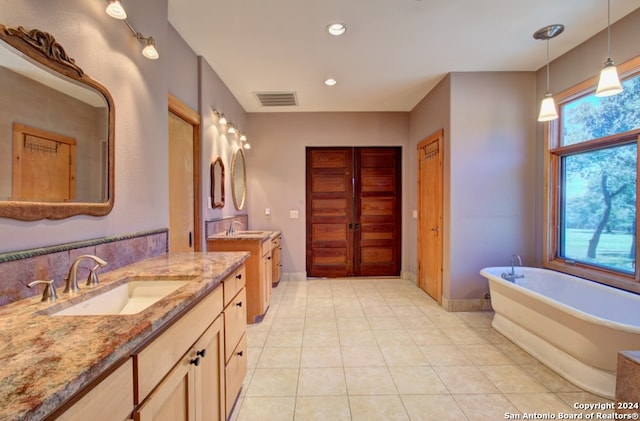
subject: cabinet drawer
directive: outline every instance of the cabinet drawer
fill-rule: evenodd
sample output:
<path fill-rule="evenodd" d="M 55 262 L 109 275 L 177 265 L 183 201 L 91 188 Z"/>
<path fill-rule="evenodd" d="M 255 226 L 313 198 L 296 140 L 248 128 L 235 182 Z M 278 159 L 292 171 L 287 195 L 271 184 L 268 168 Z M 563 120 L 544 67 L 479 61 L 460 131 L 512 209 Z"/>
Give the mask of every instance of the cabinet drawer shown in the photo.
<path fill-rule="evenodd" d="M 235 348 L 246 329 L 246 319 L 247 315 L 246 310 L 246 289 L 242 288 L 238 294 L 234 297 L 224 310 L 225 318 L 225 361 L 229 361 Z"/>
<path fill-rule="evenodd" d="M 144 348 L 137 353 L 133 357 L 136 374 L 135 382 L 137 387 L 136 405 L 143 401 L 160 381 L 183 356 L 192 345 L 223 310 L 223 288 L 220 286 L 215 289 L 194 307 Z"/>
<path fill-rule="evenodd" d="M 132 385 L 133 371 L 132 364 L 129 358 L 123 365 L 118 368 L 60 416 L 57 420 L 89 420 L 102 421 L 123 420 L 128 418 L 133 408 L 133 383 Z M 105 411 L 105 404 L 108 404 L 108 411 Z"/>
<path fill-rule="evenodd" d="M 227 306 L 233 297 L 244 287 L 246 280 L 246 276 L 245 269 L 244 265 L 232 274 L 227 277 L 223 280 L 224 296 L 224 305 Z"/>
<path fill-rule="evenodd" d="M 247 344 L 246 335 L 243 335 L 238 345 L 233 352 L 232 356 L 225 368 L 226 388 L 226 412 L 228 417 L 233 407 L 233 405 L 242 387 L 243 382 L 247 372 Z"/>

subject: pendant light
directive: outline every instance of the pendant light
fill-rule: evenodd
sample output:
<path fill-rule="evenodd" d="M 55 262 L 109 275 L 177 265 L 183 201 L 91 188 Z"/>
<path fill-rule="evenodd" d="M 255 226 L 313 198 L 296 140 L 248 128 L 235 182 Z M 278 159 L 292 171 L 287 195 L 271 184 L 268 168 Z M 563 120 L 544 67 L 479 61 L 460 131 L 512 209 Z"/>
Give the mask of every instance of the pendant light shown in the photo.
<path fill-rule="evenodd" d="M 564 26 L 560 24 L 556 24 L 547 26 L 536 31 L 533 35 L 534 39 L 547 41 L 546 52 L 546 93 L 544 98 L 542 101 L 538 118 L 541 122 L 554 120 L 558 118 L 558 114 L 556 108 L 553 98 L 550 92 L 549 52 L 549 40 L 563 32 Z"/>
<path fill-rule="evenodd" d="M 599 82 L 596 91 L 595 95 L 599 97 L 613 96 L 623 91 L 618 75 L 616 66 L 611 58 L 610 48 L 611 42 L 610 9 L 610 0 L 607 0 L 608 9 L 607 22 L 607 60 L 605 61 L 603 69 L 601 70 Z"/>

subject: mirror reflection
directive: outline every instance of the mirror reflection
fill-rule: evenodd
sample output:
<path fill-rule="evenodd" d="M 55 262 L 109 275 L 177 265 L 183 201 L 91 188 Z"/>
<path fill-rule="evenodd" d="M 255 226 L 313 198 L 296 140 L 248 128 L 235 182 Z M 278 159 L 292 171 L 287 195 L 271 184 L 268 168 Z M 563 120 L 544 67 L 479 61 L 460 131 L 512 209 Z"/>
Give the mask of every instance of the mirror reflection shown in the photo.
<path fill-rule="evenodd" d="M 211 193 L 210 191 L 212 206 L 214 208 L 220 208 L 224 207 L 225 200 L 224 193 L 224 167 L 223 162 L 221 157 L 218 157 L 211 165 L 210 173 L 210 177 Z"/>
<path fill-rule="evenodd" d="M 29 30 L 0 26 L 0 60 L 0 173 L 0 216 L 29 220 L 46 218 L 58 219 L 77 214 L 105 215 L 113 207 L 113 107 L 111 97 L 105 88 L 85 74 L 66 53 L 50 34 L 35 29 Z"/>
<path fill-rule="evenodd" d="M 234 154 L 232 159 L 231 170 L 232 196 L 235 207 L 238 211 L 243 209 L 246 195 L 246 167 L 244 153 L 240 147 Z"/>

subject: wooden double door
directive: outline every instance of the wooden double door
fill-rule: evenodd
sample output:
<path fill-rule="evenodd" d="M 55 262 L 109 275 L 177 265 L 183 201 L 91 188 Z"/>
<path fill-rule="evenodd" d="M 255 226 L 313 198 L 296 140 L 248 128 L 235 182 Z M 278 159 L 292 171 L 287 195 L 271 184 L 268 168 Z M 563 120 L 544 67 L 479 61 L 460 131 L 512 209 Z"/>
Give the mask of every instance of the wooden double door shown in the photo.
<path fill-rule="evenodd" d="M 382 276 L 396 276 L 400 274 L 401 256 L 401 147 L 307 147 L 306 152 L 306 263 L 307 276 L 313 277 Z"/>

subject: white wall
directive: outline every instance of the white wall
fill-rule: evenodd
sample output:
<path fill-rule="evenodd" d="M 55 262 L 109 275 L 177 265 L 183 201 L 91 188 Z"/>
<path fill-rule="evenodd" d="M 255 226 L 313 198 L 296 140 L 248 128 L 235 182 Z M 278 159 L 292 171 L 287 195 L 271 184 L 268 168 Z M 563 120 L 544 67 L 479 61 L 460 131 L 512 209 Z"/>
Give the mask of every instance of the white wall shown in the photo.
<path fill-rule="evenodd" d="M 101 1 L 69 0 L 24 0 L 18 1 L 0 0 L 1 22 L 8 26 L 23 26 L 28 29 L 35 28 L 50 32 L 84 71 L 109 89 L 115 102 L 116 122 L 115 138 L 116 144 L 115 205 L 111 213 L 104 217 L 77 216 L 61 221 L 48 221 L 26 222 L 0 218 L 0 253 L 79 240 L 168 227 L 167 135 L 167 88 L 168 84 L 167 61 L 167 0 L 139 0 L 126 3 L 132 25 L 141 33 L 153 36 L 160 54 L 160 59 L 156 61 L 146 60 L 140 53 L 140 46 L 123 24 L 107 16 L 104 11 L 105 3 Z"/>

